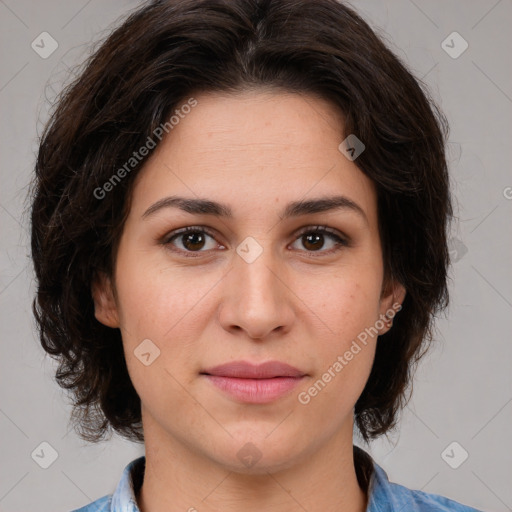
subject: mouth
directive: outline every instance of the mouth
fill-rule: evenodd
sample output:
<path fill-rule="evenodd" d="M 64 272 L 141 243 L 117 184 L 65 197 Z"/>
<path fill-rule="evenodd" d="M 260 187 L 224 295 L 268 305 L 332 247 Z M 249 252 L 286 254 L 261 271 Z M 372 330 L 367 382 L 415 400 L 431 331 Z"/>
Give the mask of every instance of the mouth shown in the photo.
<path fill-rule="evenodd" d="M 246 379 L 269 379 L 279 377 L 301 377 L 307 374 L 294 367 L 286 363 L 275 361 L 270 361 L 260 364 L 255 364 L 244 361 L 234 361 L 228 363 L 222 364 L 205 370 L 201 373 L 206 375 Z"/>
<path fill-rule="evenodd" d="M 308 374 L 288 364 L 277 361 L 271 361 L 261 364 L 254 364 L 243 361 L 235 361 L 207 369 L 201 372 L 210 383 L 225 394 L 239 402 L 244 403 L 262 404 L 274 401 L 290 393 Z"/>

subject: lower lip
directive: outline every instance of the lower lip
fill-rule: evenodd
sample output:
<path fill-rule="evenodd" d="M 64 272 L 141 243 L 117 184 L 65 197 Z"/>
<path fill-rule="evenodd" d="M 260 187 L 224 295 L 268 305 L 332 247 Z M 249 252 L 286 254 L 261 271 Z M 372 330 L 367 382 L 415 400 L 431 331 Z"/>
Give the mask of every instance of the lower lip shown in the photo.
<path fill-rule="evenodd" d="M 265 379 L 235 378 L 219 376 L 205 375 L 211 383 L 234 398 L 242 402 L 247 403 L 261 404 L 271 402 L 285 395 L 298 385 L 303 377 L 278 377 Z"/>

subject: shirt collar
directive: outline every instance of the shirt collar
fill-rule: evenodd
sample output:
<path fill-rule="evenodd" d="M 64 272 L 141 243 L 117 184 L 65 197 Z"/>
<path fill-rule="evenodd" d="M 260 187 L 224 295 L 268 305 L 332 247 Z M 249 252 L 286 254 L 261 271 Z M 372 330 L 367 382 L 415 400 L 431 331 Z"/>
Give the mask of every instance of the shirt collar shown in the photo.
<path fill-rule="evenodd" d="M 145 455 L 132 461 L 126 466 L 116 489 L 112 497 L 111 506 L 111 512 L 140 512 L 140 509 L 138 508 L 135 495 L 141 485 L 145 468 Z"/>
<path fill-rule="evenodd" d="M 112 497 L 111 506 L 111 512 L 140 512 L 135 497 L 142 483 L 145 467 L 145 456 L 141 456 L 128 464 L 125 468 L 115 491 Z M 389 512 L 395 510 L 406 504 L 401 502 L 400 497 L 391 492 L 391 485 L 385 471 L 377 464 L 373 460 L 368 454 L 359 448 L 356 448 L 366 455 L 373 465 L 373 470 L 369 479 L 368 498 L 368 503 L 366 512 Z"/>

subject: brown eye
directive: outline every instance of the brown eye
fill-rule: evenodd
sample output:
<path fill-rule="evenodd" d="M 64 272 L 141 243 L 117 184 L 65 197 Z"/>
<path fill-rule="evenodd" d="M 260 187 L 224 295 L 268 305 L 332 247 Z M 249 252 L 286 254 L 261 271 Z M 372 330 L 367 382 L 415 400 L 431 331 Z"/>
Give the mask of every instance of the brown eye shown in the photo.
<path fill-rule="evenodd" d="M 322 248 L 324 244 L 324 238 L 323 234 L 313 233 L 302 235 L 302 242 L 304 247 L 308 250 L 314 251 L 318 250 Z"/>
<path fill-rule="evenodd" d="M 329 254 L 335 252 L 341 248 L 349 245 L 348 241 L 337 232 L 325 227 L 311 227 L 303 230 L 298 236 L 295 243 L 300 242 L 301 247 L 295 247 L 296 249 L 303 250 L 307 252 L 316 252 L 320 255 Z"/>
<path fill-rule="evenodd" d="M 203 234 L 199 232 L 189 233 L 181 236 L 182 245 L 188 250 L 194 251 L 200 249 L 204 246 L 205 242 L 205 238 Z"/>
<path fill-rule="evenodd" d="M 186 253 L 187 252 L 204 252 L 210 249 L 216 248 L 219 244 L 215 241 L 214 237 L 203 228 L 198 228 L 188 227 L 172 233 L 164 239 L 163 244 L 170 247 L 173 251 Z"/>

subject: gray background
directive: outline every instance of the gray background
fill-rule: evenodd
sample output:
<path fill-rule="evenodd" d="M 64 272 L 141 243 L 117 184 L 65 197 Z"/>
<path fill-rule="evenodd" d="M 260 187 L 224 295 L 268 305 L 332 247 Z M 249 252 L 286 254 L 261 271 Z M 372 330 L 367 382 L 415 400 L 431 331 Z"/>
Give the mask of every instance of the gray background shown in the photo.
<path fill-rule="evenodd" d="M 485 1 L 353 0 L 352 4 L 387 41 L 394 50 L 428 86 L 451 123 L 449 155 L 458 219 L 453 229 L 452 250 L 457 260 L 452 271 L 452 302 L 447 318 L 440 319 L 436 346 L 420 366 L 415 382 L 413 399 L 404 412 L 400 433 L 372 444 L 371 452 L 393 480 L 412 488 L 442 494 L 487 511 L 512 511 L 512 395 L 510 325 L 512 302 L 512 247 L 509 224 L 512 206 L 511 141 L 512 106 L 511 45 L 512 1 Z M 1 340 L 0 374 L 2 379 L 0 409 L 0 511 L 69 511 L 113 491 L 125 464 L 143 453 L 143 447 L 115 437 L 109 442 L 89 446 L 67 427 L 70 408 L 65 395 L 52 380 L 56 364 L 44 355 L 36 336 L 31 311 L 34 288 L 28 241 L 27 193 L 39 134 L 47 117 L 48 105 L 87 50 L 87 45 L 103 36 L 115 20 L 139 3 L 126 0 L 45 0 L 0 0 L 1 56 L 0 98 L 2 117 L 0 142 L 1 146 L 0 217 L 1 221 L 0 284 Z M 59 43 L 55 53 L 43 60 L 30 45 L 45 30 Z M 467 50 L 454 59 L 440 45 L 455 30 L 470 44 Z M 31 455 L 46 440 L 59 454 L 49 469 L 42 469 Z M 448 39 L 452 54 L 462 48 L 460 39 Z M 465 449 L 470 456 L 456 469 L 448 466 L 460 464 Z"/>

